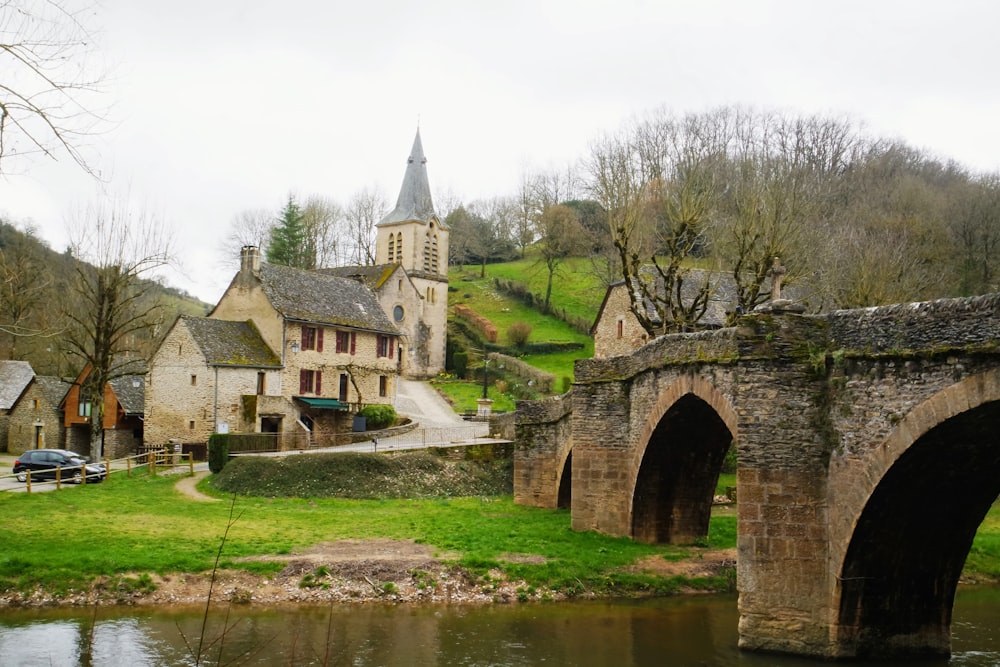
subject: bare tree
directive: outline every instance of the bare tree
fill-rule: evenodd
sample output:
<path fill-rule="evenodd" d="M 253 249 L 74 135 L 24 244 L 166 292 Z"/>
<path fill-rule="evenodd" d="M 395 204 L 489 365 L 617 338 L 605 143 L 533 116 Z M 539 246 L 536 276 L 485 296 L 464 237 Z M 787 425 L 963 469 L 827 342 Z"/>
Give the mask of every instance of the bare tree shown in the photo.
<path fill-rule="evenodd" d="M 253 209 L 243 211 L 235 215 L 231 220 L 229 232 L 220 245 L 227 264 L 238 267 L 240 260 L 240 252 L 243 247 L 250 246 L 259 247 L 262 253 L 266 252 L 268 241 L 271 235 L 271 230 L 275 223 L 275 213 L 266 209 Z"/>
<path fill-rule="evenodd" d="M 549 311 L 553 282 L 564 259 L 585 248 L 585 236 L 576 210 L 568 206 L 557 204 L 546 207 L 539 221 L 539 229 L 541 236 L 539 247 L 539 262 L 545 266 L 547 273 L 546 291 L 543 306 L 545 312 Z"/>
<path fill-rule="evenodd" d="M 632 124 L 617 136 L 608 136 L 592 145 L 589 163 L 592 195 L 606 211 L 613 246 L 617 252 L 620 275 L 630 287 L 628 291 L 633 312 L 645 330 L 653 336 L 668 330 L 684 330 L 691 327 L 705 312 L 711 288 L 706 276 L 693 290 L 683 288 L 690 270 L 689 259 L 702 242 L 714 199 L 712 171 L 704 165 L 711 163 L 712 151 L 703 147 L 704 140 L 682 122 L 669 116 L 658 116 Z"/>
<path fill-rule="evenodd" d="M 93 72 L 89 62 L 95 38 L 91 25 L 96 12 L 93 7 L 70 0 L 1 0 L 0 5 L 0 173 L 9 172 L 11 158 L 38 155 L 55 158 L 60 154 L 66 154 L 87 172 L 94 173 L 92 162 L 86 153 L 89 139 L 105 121 L 95 102 L 101 92 L 103 74 Z"/>
<path fill-rule="evenodd" d="M 334 200 L 318 196 L 312 196 L 305 201 L 302 211 L 306 234 L 306 241 L 309 246 L 309 253 L 314 259 L 315 267 L 328 267 L 343 264 L 346 257 L 346 249 L 341 241 L 345 231 L 346 223 L 343 208 Z"/>
<path fill-rule="evenodd" d="M 134 374 L 142 368 L 151 349 L 148 344 L 163 323 L 164 315 L 151 292 L 156 271 L 173 260 L 173 242 L 160 220 L 147 212 L 134 209 L 123 201 L 104 201 L 92 206 L 70 224 L 69 234 L 74 255 L 80 260 L 65 314 L 71 326 L 63 339 L 71 352 L 89 371 L 80 395 L 87 398 L 95 408 L 91 418 L 91 458 L 98 459 L 103 453 L 104 392 L 109 382 L 119 377 Z"/>
<path fill-rule="evenodd" d="M 348 202 L 345 212 L 345 216 L 350 244 L 348 257 L 350 265 L 367 266 L 374 265 L 375 261 L 376 239 L 376 225 L 384 215 L 388 205 L 385 195 L 376 187 L 370 189 L 365 188 L 355 193 Z"/>
<path fill-rule="evenodd" d="M 7 359 L 18 359 L 18 341 L 28 338 L 49 338 L 58 334 L 58 330 L 47 326 L 45 317 L 46 305 L 53 296 L 54 287 L 52 277 L 39 251 L 41 242 L 36 237 L 35 227 L 29 226 L 20 234 L 14 234 L 0 246 L 0 333 L 8 339 Z"/>

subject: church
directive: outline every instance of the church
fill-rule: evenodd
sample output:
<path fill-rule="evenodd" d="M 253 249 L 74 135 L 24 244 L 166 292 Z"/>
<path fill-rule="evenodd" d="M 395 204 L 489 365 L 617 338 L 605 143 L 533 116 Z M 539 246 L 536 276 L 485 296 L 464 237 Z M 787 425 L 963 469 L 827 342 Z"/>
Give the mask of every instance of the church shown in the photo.
<path fill-rule="evenodd" d="M 395 208 L 377 224 L 376 256 L 374 266 L 337 267 L 319 270 L 327 274 L 358 279 L 374 292 L 383 309 L 403 336 L 400 352 L 400 375 L 417 379 L 433 377 L 444 370 L 447 331 L 449 230 L 434 210 L 419 128 L 412 146 Z"/>

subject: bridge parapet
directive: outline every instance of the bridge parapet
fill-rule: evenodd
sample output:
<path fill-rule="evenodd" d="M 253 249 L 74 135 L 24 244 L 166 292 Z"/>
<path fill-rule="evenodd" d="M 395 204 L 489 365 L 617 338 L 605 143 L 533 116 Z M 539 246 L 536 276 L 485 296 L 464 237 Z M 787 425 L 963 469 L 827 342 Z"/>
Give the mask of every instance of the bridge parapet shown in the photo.
<path fill-rule="evenodd" d="M 994 349 L 1000 346 L 1000 293 L 974 297 L 947 299 L 870 308 L 835 311 L 823 316 L 829 323 L 830 349 L 838 349 L 858 353 L 903 353 L 945 351 L 983 347 Z"/>
<path fill-rule="evenodd" d="M 630 355 L 597 359 L 577 360 L 575 367 L 575 378 L 577 383 L 629 378 L 647 370 L 673 364 L 686 364 L 702 361 L 720 362 L 735 359 L 739 354 L 738 336 L 741 330 L 734 327 L 704 332 L 669 334 L 657 338 Z"/>

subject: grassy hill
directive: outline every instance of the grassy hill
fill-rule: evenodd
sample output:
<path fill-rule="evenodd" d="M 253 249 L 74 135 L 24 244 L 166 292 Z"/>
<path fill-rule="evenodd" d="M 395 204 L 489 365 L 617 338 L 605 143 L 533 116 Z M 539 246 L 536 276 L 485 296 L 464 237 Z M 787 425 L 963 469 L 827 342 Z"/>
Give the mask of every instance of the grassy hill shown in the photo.
<path fill-rule="evenodd" d="M 531 293 L 531 303 L 538 304 L 543 300 L 547 278 L 545 268 L 529 258 L 512 262 L 487 265 L 485 276 L 481 276 L 479 266 L 453 266 L 449 273 L 449 307 L 465 305 L 495 325 L 498 332 L 497 344 L 507 354 L 518 357 L 532 366 L 555 376 L 553 391 L 560 394 L 573 377 L 573 366 L 576 359 L 593 357 L 593 338 L 554 315 L 545 313 L 536 305 L 529 305 L 526 299 L 514 297 L 496 286 L 497 278 L 506 284 L 513 282 L 522 290 Z M 554 282 L 549 308 L 563 317 L 590 326 L 595 316 L 605 293 L 598 280 L 588 272 L 590 261 L 586 258 L 571 258 L 566 260 Z M 480 341 L 463 341 L 464 346 L 470 350 L 467 380 L 454 379 L 438 380 L 438 388 L 449 397 L 458 411 L 475 411 L 476 399 L 482 396 L 482 381 Z M 513 410 L 515 397 L 526 397 L 523 385 L 516 393 L 510 390 L 518 380 L 501 371 L 502 382 L 497 385 L 498 369 L 491 367 L 488 394 L 495 402 L 493 408 L 500 411 Z M 514 323 L 527 323 L 531 328 L 528 349 L 517 349 L 508 338 L 508 331 Z M 578 349 L 538 352 L 530 349 L 543 344 L 576 345 Z"/>

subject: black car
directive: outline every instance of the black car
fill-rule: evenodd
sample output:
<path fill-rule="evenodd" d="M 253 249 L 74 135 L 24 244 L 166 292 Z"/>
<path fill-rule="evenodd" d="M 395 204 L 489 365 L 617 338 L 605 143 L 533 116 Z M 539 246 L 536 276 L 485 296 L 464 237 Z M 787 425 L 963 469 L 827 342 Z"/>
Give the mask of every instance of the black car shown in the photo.
<path fill-rule="evenodd" d="M 86 470 L 87 482 L 98 482 L 105 479 L 107 472 L 104 464 L 98 463 L 91 463 L 84 457 L 72 451 L 60 449 L 39 449 L 28 451 L 18 457 L 14 464 L 13 471 L 18 481 L 25 482 L 29 470 L 32 480 L 55 479 L 58 468 L 61 480 L 78 483 L 82 481 L 82 470 Z"/>

